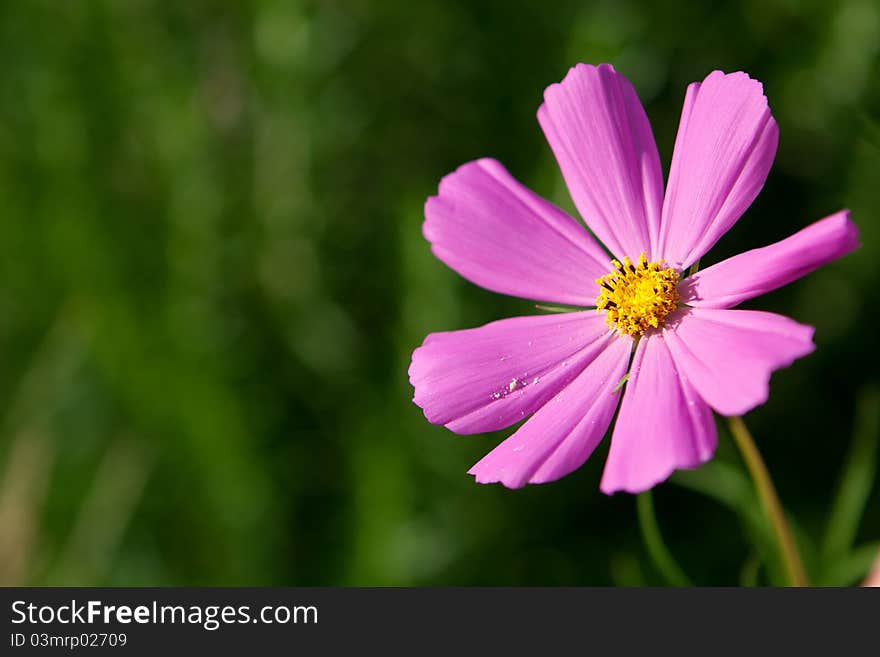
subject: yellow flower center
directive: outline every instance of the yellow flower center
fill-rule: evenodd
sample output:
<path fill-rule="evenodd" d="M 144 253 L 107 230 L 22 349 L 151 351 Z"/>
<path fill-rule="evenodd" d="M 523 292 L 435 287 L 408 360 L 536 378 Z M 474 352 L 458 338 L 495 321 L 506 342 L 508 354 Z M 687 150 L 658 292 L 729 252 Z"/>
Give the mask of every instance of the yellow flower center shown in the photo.
<path fill-rule="evenodd" d="M 606 312 L 606 321 L 609 327 L 635 337 L 642 335 L 649 328 L 658 328 L 664 324 L 667 316 L 677 308 L 679 299 L 677 286 L 679 281 L 679 272 L 671 268 L 666 268 L 663 261 L 648 263 L 645 253 L 641 253 L 636 265 L 632 264 L 629 258 L 625 257 L 622 264 L 619 260 L 611 260 L 615 270 L 596 281 L 601 287 L 601 292 L 596 301 L 597 308 Z"/>

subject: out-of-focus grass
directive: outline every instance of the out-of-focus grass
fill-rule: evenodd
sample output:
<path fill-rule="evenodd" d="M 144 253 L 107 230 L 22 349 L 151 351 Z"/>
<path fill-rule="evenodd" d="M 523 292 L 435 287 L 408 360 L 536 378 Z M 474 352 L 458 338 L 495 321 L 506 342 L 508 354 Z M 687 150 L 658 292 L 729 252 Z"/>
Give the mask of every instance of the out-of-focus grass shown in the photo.
<path fill-rule="evenodd" d="M 497 156 L 523 181 L 568 209 L 572 206 L 534 117 L 543 89 L 577 61 L 610 61 L 633 80 L 651 117 L 663 161 L 668 164 L 685 87 L 715 68 L 745 70 L 763 81 L 781 131 L 780 152 L 763 194 L 705 263 L 776 240 L 846 205 L 863 235 L 861 251 L 751 305 L 817 325 L 817 353 L 774 376 L 770 402 L 747 419 L 804 540 L 823 543 L 816 560 L 880 538 L 877 484 L 864 477 L 878 453 L 850 445 L 858 391 L 877 378 L 880 138 L 880 8 L 870 0 L 824 3 L 756 2 L 717 4 L 627 2 L 392 1 L 110 2 L 35 2 L 0 5 L 0 394 L 4 400 L 0 428 L 0 575 L 7 584 L 638 584 L 660 582 L 641 543 L 633 498 L 598 493 L 603 450 L 581 470 L 556 484 L 513 492 L 475 485 L 464 471 L 501 437 L 459 437 L 427 423 L 411 401 L 406 375 L 410 352 L 428 332 L 474 326 L 508 315 L 536 312 L 530 303 L 495 296 L 462 281 L 433 258 L 420 233 L 422 205 L 443 174 L 476 156 Z M 664 540 L 690 578 L 701 584 L 763 583 L 772 573 L 772 553 L 760 543 L 761 521 L 718 509 L 749 494 L 736 474 L 737 457 L 723 438 L 717 462 L 687 480 L 713 497 L 667 485 L 653 493 Z M 848 452 L 854 471 L 827 526 L 840 470 Z M 857 579 L 859 564 L 841 563 L 834 581 Z"/>

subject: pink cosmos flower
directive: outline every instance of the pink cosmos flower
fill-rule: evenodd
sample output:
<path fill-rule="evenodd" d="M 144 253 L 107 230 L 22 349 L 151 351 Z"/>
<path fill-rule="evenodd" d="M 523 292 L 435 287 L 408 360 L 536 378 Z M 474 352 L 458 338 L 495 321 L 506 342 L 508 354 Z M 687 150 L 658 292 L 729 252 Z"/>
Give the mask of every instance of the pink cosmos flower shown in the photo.
<path fill-rule="evenodd" d="M 717 439 L 712 410 L 727 416 L 740 415 L 767 401 L 770 373 L 813 351 L 813 328 L 772 313 L 731 308 L 739 303 L 782 286 L 857 248 L 857 231 L 846 210 L 836 213 L 777 243 L 742 253 L 687 277 L 687 272 L 745 212 L 764 184 L 776 152 L 779 134 L 760 83 L 744 73 L 715 72 L 687 89 L 665 195 L 658 153 L 647 117 L 631 84 L 610 65 L 579 65 L 546 90 L 537 117 L 559 165 L 575 205 L 592 232 L 617 260 L 610 257 L 580 223 L 515 180 L 498 161 L 486 158 L 465 164 L 441 180 L 438 195 L 427 199 L 423 231 L 438 258 L 471 282 L 498 293 L 586 308 L 577 312 L 506 319 L 474 329 L 430 334 L 413 354 L 409 374 L 415 400 L 429 421 L 461 434 L 495 431 L 532 416 L 469 471 L 479 483 L 500 482 L 510 488 L 556 480 L 581 466 L 602 439 L 622 398 L 600 487 L 604 493 L 645 491 L 678 469 L 696 467 L 713 457 Z"/>

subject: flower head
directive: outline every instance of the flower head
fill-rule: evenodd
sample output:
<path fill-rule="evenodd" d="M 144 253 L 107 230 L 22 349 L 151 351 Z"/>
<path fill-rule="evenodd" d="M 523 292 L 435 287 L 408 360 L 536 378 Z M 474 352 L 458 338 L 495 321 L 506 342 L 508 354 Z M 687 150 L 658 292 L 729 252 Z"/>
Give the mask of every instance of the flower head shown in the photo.
<path fill-rule="evenodd" d="M 658 153 L 647 117 L 631 84 L 610 65 L 578 65 L 547 90 L 537 116 L 578 210 L 592 233 L 557 207 L 520 184 L 494 159 L 470 161 L 441 181 L 439 193 L 426 201 L 424 233 L 437 257 L 467 279 L 494 292 L 585 308 L 581 311 L 501 320 L 476 329 L 430 334 L 414 353 L 409 371 L 417 403 L 430 421 L 462 434 L 495 431 L 531 417 L 469 471 L 481 483 L 500 482 L 511 488 L 558 479 L 582 465 L 600 442 L 620 405 L 601 484 L 603 492 L 641 492 L 666 479 L 675 469 L 696 467 L 712 457 L 717 441 L 713 412 L 738 416 L 768 400 L 770 373 L 813 351 L 813 329 L 772 313 L 733 309 L 739 303 L 789 283 L 857 247 L 857 231 L 845 210 L 824 218 L 781 242 L 737 255 L 689 276 L 688 271 L 746 211 L 764 184 L 775 155 L 779 134 L 760 83 L 743 74 L 715 72 L 688 87 L 665 194 Z"/>
<path fill-rule="evenodd" d="M 664 325 L 667 316 L 677 309 L 679 300 L 678 286 L 680 275 L 675 269 L 667 267 L 661 262 L 648 263 L 643 251 L 635 265 L 625 255 L 623 263 L 617 260 L 611 260 L 615 270 L 596 281 L 602 288 L 596 302 L 597 309 L 606 311 L 606 321 L 609 327 L 636 337 L 641 335 L 650 328 L 658 328 Z"/>

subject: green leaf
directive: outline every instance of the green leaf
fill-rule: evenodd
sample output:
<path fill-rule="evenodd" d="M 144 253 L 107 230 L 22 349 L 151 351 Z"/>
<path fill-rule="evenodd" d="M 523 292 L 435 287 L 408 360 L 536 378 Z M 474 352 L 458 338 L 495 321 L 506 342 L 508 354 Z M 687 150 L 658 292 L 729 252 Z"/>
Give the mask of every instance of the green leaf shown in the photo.
<path fill-rule="evenodd" d="M 768 578 L 772 584 L 785 585 L 788 581 L 779 557 L 778 552 L 771 528 L 759 502 L 750 479 L 738 468 L 717 458 L 696 469 L 678 471 L 669 480 L 678 485 L 716 500 L 729 509 L 738 517 L 748 541 L 752 544 L 765 567 Z"/>
<path fill-rule="evenodd" d="M 761 557 L 756 553 L 751 553 L 741 568 L 739 584 L 743 587 L 754 587 L 758 586 L 761 563 Z"/>
<path fill-rule="evenodd" d="M 857 547 L 850 553 L 827 566 L 820 583 L 824 586 L 850 586 L 860 583 L 867 575 L 880 551 L 880 541 Z"/>
<path fill-rule="evenodd" d="M 698 469 L 677 471 L 671 478 L 672 482 L 683 487 L 705 495 L 716 500 L 738 512 L 748 512 L 755 509 L 754 503 L 756 499 L 750 481 L 738 468 L 716 459 L 705 464 Z"/>
<path fill-rule="evenodd" d="M 835 563 L 849 552 L 855 540 L 859 524 L 870 494 L 876 473 L 878 445 L 880 441 L 880 389 L 873 385 L 862 389 L 858 399 L 854 432 L 849 450 L 842 472 L 838 489 L 824 538 L 822 549 L 822 565 L 833 568 Z"/>
<path fill-rule="evenodd" d="M 652 495 L 650 490 L 637 495 L 637 509 L 640 528 L 644 542 L 653 563 L 668 584 L 675 586 L 689 586 L 693 585 L 677 563 L 665 544 L 660 533 L 655 514 Z"/>
<path fill-rule="evenodd" d="M 564 313 L 580 311 L 586 309 L 582 307 L 565 305 L 555 305 L 535 304 L 535 308 L 541 310 L 551 313 Z"/>

